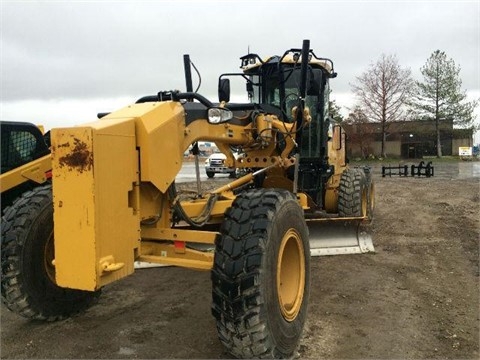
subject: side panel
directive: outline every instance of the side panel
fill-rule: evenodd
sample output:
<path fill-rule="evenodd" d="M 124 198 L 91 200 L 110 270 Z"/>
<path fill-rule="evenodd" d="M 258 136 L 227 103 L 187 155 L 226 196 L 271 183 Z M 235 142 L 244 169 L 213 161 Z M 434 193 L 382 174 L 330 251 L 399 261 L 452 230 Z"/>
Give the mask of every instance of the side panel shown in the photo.
<path fill-rule="evenodd" d="M 346 162 L 346 135 L 344 130 L 339 126 L 333 126 L 333 132 L 330 134 L 331 138 L 328 142 L 328 152 L 329 164 L 334 166 L 334 173 L 330 178 L 327 183 L 325 195 L 325 210 L 330 213 L 337 213 L 338 209 L 338 189 L 341 176 L 347 165 Z"/>
<path fill-rule="evenodd" d="M 164 193 L 174 180 L 181 168 L 183 160 L 183 154 L 189 143 L 185 145 L 184 141 L 187 136 L 185 125 L 185 112 L 181 103 L 169 101 L 163 102 L 152 102 L 133 104 L 113 112 L 104 117 L 100 120 L 87 125 L 95 127 L 99 124 L 124 122 L 129 119 L 135 119 L 136 145 L 140 150 L 140 156 L 141 182 L 151 182 L 158 189 Z"/>
<path fill-rule="evenodd" d="M 51 162 L 50 155 L 46 155 L 40 158 L 4 173 L 0 174 L 0 182 L 1 192 L 4 193 L 9 190 L 29 180 L 31 180 L 39 184 L 41 184 L 48 180 L 47 174 L 51 169 Z"/>
<path fill-rule="evenodd" d="M 53 186 L 56 282 L 63 287 L 93 291 L 104 285 L 133 273 L 135 249 L 139 247 L 140 230 L 138 209 L 134 209 L 133 199 L 138 182 L 138 158 L 135 141 L 135 127 L 134 118 L 120 120 L 109 120 L 93 123 L 88 126 L 52 130 Z"/>
<path fill-rule="evenodd" d="M 138 108 L 144 110 L 138 106 L 148 106 L 147 111 L 145 111 L 138 117 L 137 126 L 137 145 L 140 149 L 141 169 L 141 180 L 147 182 L 152 182 L 161 192 L 165 193 L 169 186 L 175 179 L 181 168 L 183 160 L 185 131 L 184 107 L 179 103 L 173 102 L 163 102 L 161 103 L 136 104 L 132 109 Z"/>

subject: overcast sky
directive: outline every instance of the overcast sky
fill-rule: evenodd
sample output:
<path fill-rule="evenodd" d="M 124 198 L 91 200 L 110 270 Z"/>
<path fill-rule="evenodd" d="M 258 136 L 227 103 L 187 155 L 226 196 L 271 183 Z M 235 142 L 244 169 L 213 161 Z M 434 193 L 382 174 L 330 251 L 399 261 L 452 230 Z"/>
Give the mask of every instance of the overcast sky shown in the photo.
<path fill-rule="evenodd" d="M 339 105 L 346 107 L 354 104 L 350 84 L 383 54 L 395 54 L 402 67 L 411 69 L 414 77 L 421 80 L 420 69 L 434 50 L 441 49 L 460 66 L 463 86 L 471 99 L 480 97 L 480 1 L 225 1 L 9 1 L 1 0 L 1 119 L 18 120 L 45 124 L 47 128 L 73 125 L 94 120 L 97 112 L 110 111 L 127 105 L 143 95 L 154 94 L 161 90 L 185 89 L 183 70 L 183 54 L 189 54 L 203 77 L 200 93 L 216 101 L 217 78 L 221 73 L 239 71 L 239 57 L 250 51 L 262 56 L 281 55 L 287 48 L 301 48 L 303 39 L 308 39 L 317 56 L 332 58 L 339 76 L 332 81 L 333 95 Z"/>

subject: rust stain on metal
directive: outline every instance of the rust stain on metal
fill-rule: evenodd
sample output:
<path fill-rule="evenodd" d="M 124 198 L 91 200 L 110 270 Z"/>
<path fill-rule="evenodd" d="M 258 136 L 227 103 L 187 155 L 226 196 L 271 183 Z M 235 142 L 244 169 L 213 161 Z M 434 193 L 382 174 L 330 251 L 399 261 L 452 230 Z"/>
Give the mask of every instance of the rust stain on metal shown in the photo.
<path fill-rule="evenodd" d="M 75 170 L 81 173 L 86 170 L 90 170 L 93 165 L 93 154 L 88 148 L 87 144 L 79 139 L 74 138 L 74 147 L 72 151 L 68 154 L 64 156 L 59 159 L 59 163 L 60 167 L 66 166 L 71 170 Z M 65 146 L 65 144 L 62 145 Z"/>

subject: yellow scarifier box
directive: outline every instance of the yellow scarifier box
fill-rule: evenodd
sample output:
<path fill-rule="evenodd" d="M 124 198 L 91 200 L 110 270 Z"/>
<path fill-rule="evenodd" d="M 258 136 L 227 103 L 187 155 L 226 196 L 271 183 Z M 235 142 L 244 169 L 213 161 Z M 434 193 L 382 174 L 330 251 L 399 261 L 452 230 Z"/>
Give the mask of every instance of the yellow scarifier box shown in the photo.
<path fill-rule="evenodd" d="M 79 127 L 52 129 L 52 138 L 54 221 L 56 282 L 59 286 L 92 291 L 118 279 L 133 273 L 135 253 L 140 243 L 140 226 L 138 209 L 136 202 L 139 179 L 138 158 L 135 137 L 135 119 L 130 117 L 122 121 L 118 119 L 96 122 Z"/>

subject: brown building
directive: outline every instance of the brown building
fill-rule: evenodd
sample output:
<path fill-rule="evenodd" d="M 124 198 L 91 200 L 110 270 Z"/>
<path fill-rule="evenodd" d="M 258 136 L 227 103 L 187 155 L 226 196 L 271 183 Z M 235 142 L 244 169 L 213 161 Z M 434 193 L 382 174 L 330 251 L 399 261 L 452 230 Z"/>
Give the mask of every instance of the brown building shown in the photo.
<path fill-rule="evenodd" d="M 437 145 L 435 125 L 434 121 L 419 120 L 417 121 L 400 121 L 387 123 L 385 149 L 386 155 L 390 157 L 411 158 L 421 158 L 424 156 L 437 156 Z M 348 136 L 347 151 L 351 158 L 359 157 L 364 158 L 370 155 L 381 156 L 381 150 L 382 132 L 380 123 L 359 123 L 347 124 L 342 124 Z M 442 155 L 458 155 L 458 147 L 469 147 L 473 146 L 473 130 L 469 129 L 453 129 L 453 120 L 440 121 L 440 132 L 442 151 Z"/>

